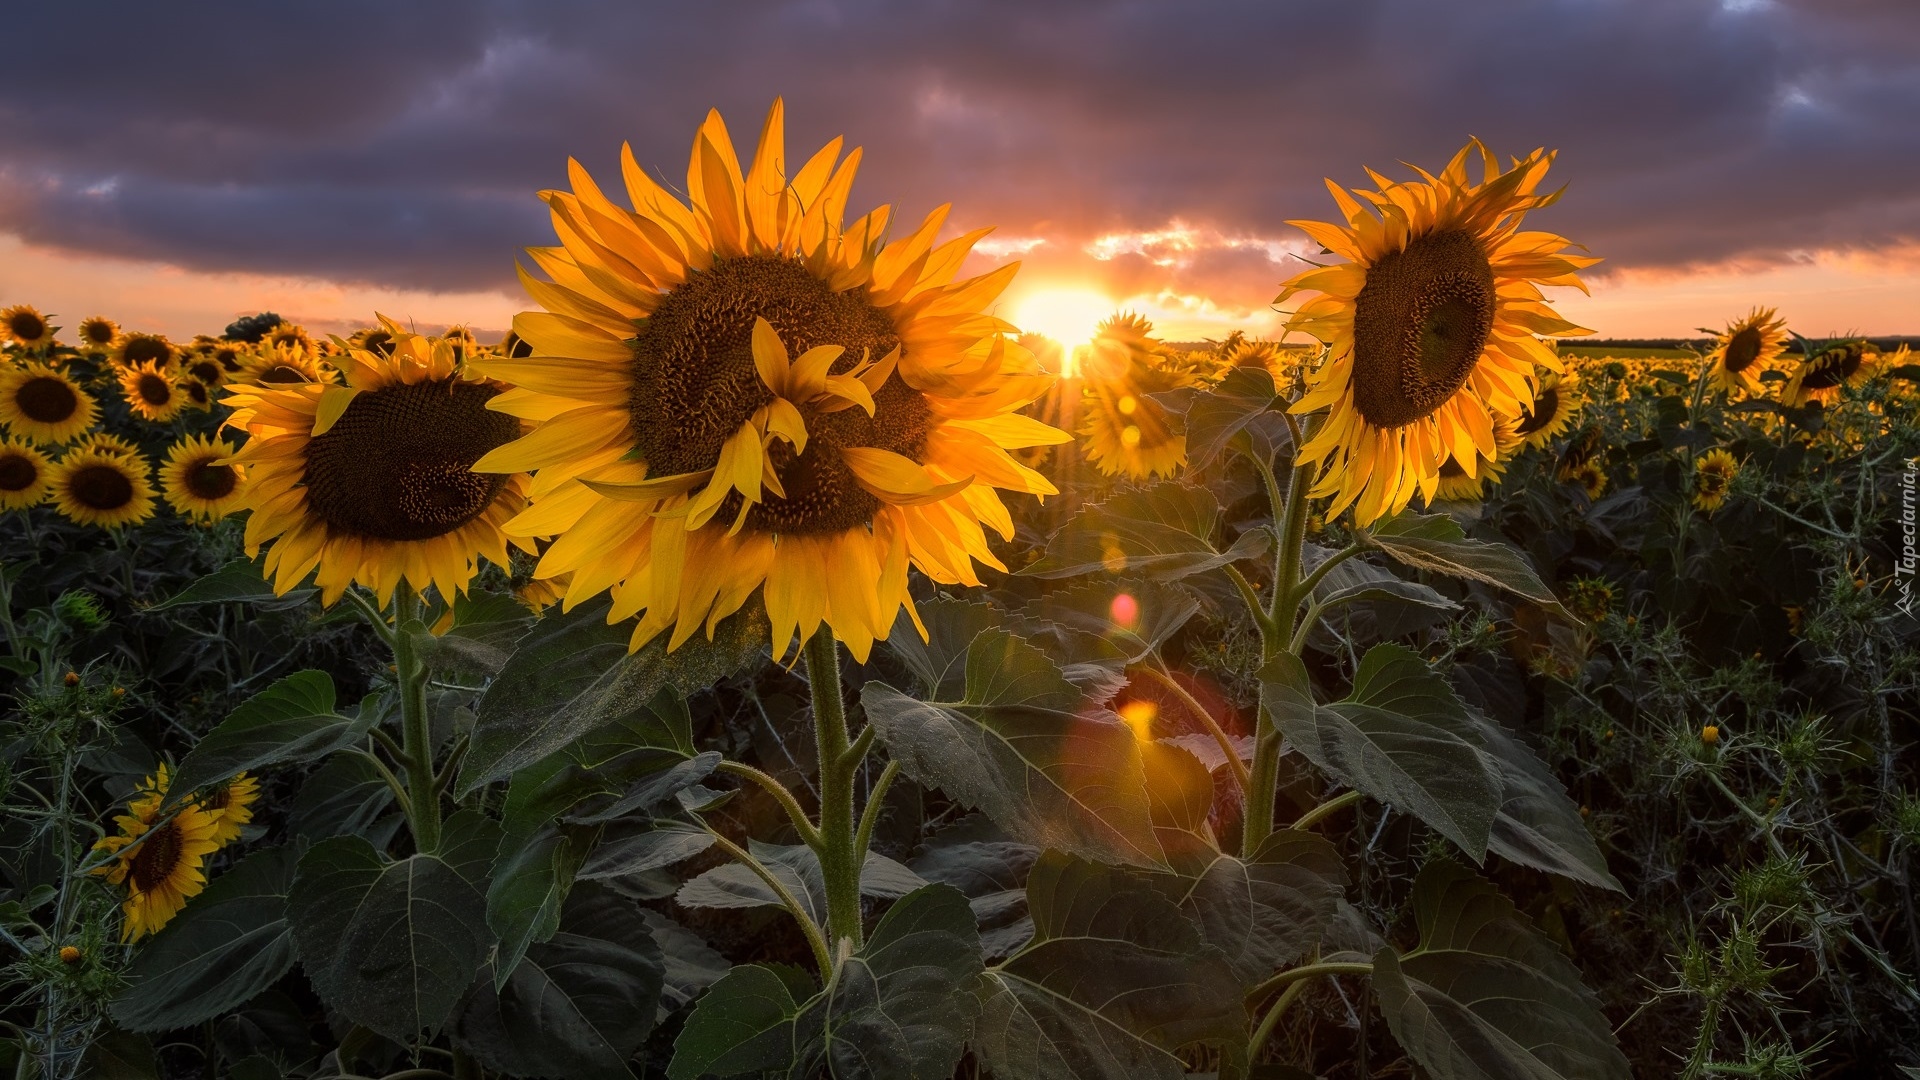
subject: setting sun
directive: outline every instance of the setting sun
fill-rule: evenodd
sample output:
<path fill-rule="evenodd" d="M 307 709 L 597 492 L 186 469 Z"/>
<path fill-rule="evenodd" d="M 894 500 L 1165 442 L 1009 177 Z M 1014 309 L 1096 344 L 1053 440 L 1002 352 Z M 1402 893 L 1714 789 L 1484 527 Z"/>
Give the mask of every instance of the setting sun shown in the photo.
<path fill-rule="evenodd" d="M 1044 288 L 1014 302 L 1011 320 L 1024 331 L 1041 334 L 1065 346 L 1070 356 L 1073 348 L 1091 341 L 1100 322 L 1115 311 L 1116 302 L 1090 288 Z"/>

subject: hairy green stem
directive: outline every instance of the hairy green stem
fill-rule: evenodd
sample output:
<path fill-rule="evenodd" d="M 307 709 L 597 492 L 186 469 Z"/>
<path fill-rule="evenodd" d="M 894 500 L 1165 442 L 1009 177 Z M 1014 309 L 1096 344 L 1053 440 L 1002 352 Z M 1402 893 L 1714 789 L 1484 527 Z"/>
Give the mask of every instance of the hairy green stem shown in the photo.
<path fill-rule="evenodd" d="M 820 929 L 794 895 L 767 867 L 745 849 L 707 825 L 707 831 L 717 846 L 756 875 L 792 914 L 807 940 L 823 979 L 830 979 L 834 968 L 833 956 Z"/>
<path fill-rule="evenodd" d="M 870 790 L 866 805 L 861 815 L 855 842 L 855 852 L 863 864 L 870 847 L 872 833 L 876 825 L 884 798 L 900 770 L 900 763 L 895 760 L 887 763 Z"/>
<path fill-rule="evenodd" d="M 1296 830 L 1303 830 L 1308 828 L 1342 809 L 1359 801 L 1364 796 L 1357 790 L 1350 790 L 1340 795 L 1313 807 L 1296 820 L 1291 827 Z"/>
<path fill-rule="evenodd" d="M 420 600 L 409 584 L 402 582 L 396 590 L 392 640 L 397 682 L 401 700 L 402 740 L 409 795 L 409 824 L 418 852 L 435 852 L 439 847 L 441 836 L 441 815 L 434 767 L 430 720 L 427 712 L 425 694 L 427 678 L 426 666 L 405 626 L 420 619 Z"/>
<path fill-rule="evenodd" d="M 1311 466 L 1295 465 L 1284 497 L 1270 463 L 1253 456 L 1252 460 L 1261 473 L 1268 493 L 1270 512 L 1280 529 L 1274 589 L 1263 641 L 1262 666 L 1292 646 L 1298 609 L 1297 593 L 1308 505 L 1307 491 L 1311 480 Z M 1272 832 L 1280 756 L 1283 739 L 1277 723 L 1263 701 L 1258 710 L 1255 756 L 1249 780 L 1242 836 L 1242 857 L 1250 857 Z M 1303 433 L 1288 416 L 1296 461 Z"/>
<path fill-rule="evenodd" d="M 821 845 L 820 835 L 791 791 L 775 777 L 751 766 L 736 762 L 723 760 L 716 769 L 721 772 L 751 781 L 772 796 L 786 814 L 803 842 L 818 853 Z"/>
<path fill-rule="evenodd" d="M 1249 1040 L 1247 1051 L 1248 1062 L 1256 1060 L 1283 1015 L 1310 984 L 1304 979 L 1289 985 L 1263 1018 Z"/>
<path fill-rule="evenodd" d="M 1245 996 L 1250 1000 L 1256 1000 L 1299 981 L 1324 975 L 1369 974 L 1375 969 L 1371 962 L 1323 961 L 1303 965 L 1279 973 L 1259 985 Z"/>
<path fill-rule="evenodd" d="M 849 939 L 857 950 L 862 941 L 862 919 L 859 878 L 865 853 L 855 850 L 854 776 L 871 736 L 863 732 L 858 755 L 849 741 L 838 663 L 837 641 L 830 627 L 823 624 L 806 644 L 807 674 L 812 700 L 821 783 L 818 850 L 827 896 L 828 932 L 835 943 Z"/>
<path fill-rule="evenodd" d="M 1248 790 L 1250 775 L 1247 765 L 1241 758 L 1239 749 L 1207 708 L 1200 702 L 1165 669 L 1163 662 L 1155 655 L 1151 664 L 1143 665 L 1138 668 L 1177 696 L 1192 715 L 1200 721 L 1225 755 L 1228 766 L 1243 794 Z"/>

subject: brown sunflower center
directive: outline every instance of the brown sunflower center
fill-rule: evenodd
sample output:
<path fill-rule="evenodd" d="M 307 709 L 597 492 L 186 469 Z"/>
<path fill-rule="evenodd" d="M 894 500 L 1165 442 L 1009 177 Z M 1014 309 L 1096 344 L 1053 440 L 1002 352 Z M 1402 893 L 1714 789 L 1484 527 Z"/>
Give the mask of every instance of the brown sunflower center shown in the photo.
<path fill-rule="evenodd" d="M 135 495 L 133 483 L 122 467 L 103 463 L 83 465 L 73 473 L 68 485 L 71 496 L 82 505 L 91 510 L 104 512 L 121 509 L 131 503 Z"/>
<path fill-rule="evenodd" d="M 136 383 L 136 391 L 141 400 L 146 404 L 153 407 L 163 407 L 172 401 L 172 386 L 169 380 L 160 375 L 152 373 L 145 373 L 140 376 Z"/>
<path fill-rule="evenodd" d="M 131 857 L 130 875 L 136 889 L 142 892 L 151 891 L 168 881 L 184 857 L 185 842 L 181 830 L 174 822 L 170 821 L 150 832 Z"/>
<path fill-rule="evenodd" d="M 214 357 L 223 369 L 231 374 L 242 370 L 243 365 L 240 359 L 240 351 L 236 348 L 229 346 L 223 346 L 215 350 Z"/>
<path fill-rule="evenodd" d="M 190 380 L 184 383 L 182 387 L 183 392 L 198 406 L 207 406 L 210 401 L 210 395 L 205 385 L 199 382 Z"/>
<path fill-rule="evenodd" d="M 1725 491 L 1730 485 L 1731 477 L 1720 468 L 1716 467 L 1705 467 L 1697 475 L 1696 481 L 1700 492 L 1707 495 L 1717 495 Z"/>
<path fill-rule="evenodd" d="M 367 334 L 362 344 L 362 348 L 377 355 L 390 356 L 393 352 L 395 347 L 391 333 L 383 329 L 374 329 Z"/>
<path fill-rule="evenodd" d="M 124 361 L 130 366 L 136 366 L 149 361 L 164 365 L 172 360 L 173 351 L 171 346 L 160 338 L 150 335 L 134 335 L 127 341 L 124 353 Z"/>
<path fill-rule="evenodd" d="M 1857 373 L 1864 359 L 1864 350 L 1856 343 L 1830 349 L 1816 356 L 1801 384 L 1804 390 L 1824 390 L 1836 388 Z"/>
<path fill-rule="evenodd" d="M 23 341 L 37 341 L 46 333 L 47 325 L 43 318 L 31 311 L 21 311 L 11 315 L 8 320 L 8 327 L 12 334 Z"/>
<path fill-rule="evenodd" d="M 1464 385 L 1478 361 L 1494 322 L 1496 301 L 1492 269 L 1482 242 L 1466 231 L 1453 228 L 1417 237 L 1402 251 L 1387 254 L 1367 268 L 1365 283 L 1357 296 L 1354 314 L 1353 394 L 1355 407 L 1366 421 L 1379 428 L 1399 428 L 1430 415 Z"/>
<path fill-rule="evenodd" d="M 212 459 L 202 459 L 192 463 L 185 471 L 185 485 L 192 494 L 199 498 L 207 500 L 218 500 L 226 497 L 234 491 L 239 481 L 234 466 L 218 464 Z"/>
<path fill-rule="evenodd" d="M 62 379 L 49 376 L 36 376 L 25 381 L 16 393 L 15 402 L 20 411 L 31 420 L 41 423 L 58 423 L 73 417 L 79 406 L 79 399 L 72 386 Z"/>
<path fill-rule="evenodd" d="M 1755 327 L 1745 327 L 1729 338 L 1725 351 L 1724 367 L 1727 371 L 1737 373 L 1743 371 L 1758 359 L 1762 343 L 1760 331 Z"/>
<path fill-rule="evenodd" d="M 189 375 L 203 383 L 210 384 L 218 382 L 222 375 L 222 369 L 219 363 L 211 359 L 203 359 L 195 362 L 188 369 Z"/>
<path fill-rule="evenodd" d="M 1548 387 L 1540 390 L 1536 397 L 1532 409 L 1525 411 L 1515 430 L 1516 434 L 1523 438 L 1541 430 L 1549 425 L 1556 416 L 1559 406 L 1559 390 L 1555 387 Z"/>
<path fill-rule="evenodd" d="M 628 405 L 636 447 L 655 477 L 712 469 L 724 442 L 773 398 L 754 365 L 751 338 L 755 317 L 766 318 L 794 358 L 817 346 L 840 345 L 846 349 L 831 371 L 844 374 L 867 356 L 877 362 L 901 344 L 891 318 L 870 303 L 863 289 L 836 293 L 797 261 L 765 255 L 719 261 L 665 296 L 634 337 L 634 384 Z M 840 531 L 869 523 L 880 503 L 859 484 L 839 451 L 845 446 L 878 447 L 919 461 L 931 419 L 925 398 L 895 374 L 875 395 L 874 416 L 857 407 L 826 413 L 801 405 L 809 436 L 805 453 L 794 455 L 791 445 L 775 439 L 769 456 L 787 496 L 767 496 L 748 513 L 747 526 L 764 532 L 809 533 Z M 719 512 L 729 520 L 739 507 L 737 492 Z"/>
<path fill-rule="evenodd" d="M 357 395 L 333 427 L 308 443 L 304 476 L 309 508 L 333 530 L 375 539 L 400 542 L 426 540 L 452 532 L 481 514 L 506 485 L 508 476 L 471 473 L 471 466 L 489 451 L 520 435 L 518 419 L 485 409 L 498 389 L 449 379 L 408 385 L 393 385 Z"/>
<path fill-rule="evenodd" d="M 82 324 L 80 332 L 83 340 L 92 345 L 103 346 L 110 344 L 114 337 L 114 330 L 111 324 L 99 321 L 89 321 Z"/>
<path fill-rule="evenodd" d="M 22 454 L 16 452 L 0 454 L 0 491 L 17 492 L 28 490 L 39 481 L 39 468 L 33 460 Z"/>

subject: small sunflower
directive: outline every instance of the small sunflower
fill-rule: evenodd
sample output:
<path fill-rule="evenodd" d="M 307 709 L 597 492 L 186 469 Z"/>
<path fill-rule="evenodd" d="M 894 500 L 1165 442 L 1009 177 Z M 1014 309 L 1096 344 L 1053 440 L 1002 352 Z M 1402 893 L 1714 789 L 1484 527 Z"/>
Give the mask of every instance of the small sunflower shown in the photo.
<path fill-rule="evenodd" d="M 1171 475 L 1186 463 L 1186 441 L 1163 408 L 1147 395 L 1202 383 L 1195 375 L 1166 362 L 1164 345 L 1152 337 L 1152 323 L 1134 313 L 1119 313 L 1101 324 L 1078 370 L 1083 386 L 1081 433 L 1086 455 L 1102 473 L 1139 480 L 1155 475 Z"/>
<path fill-rule="evenodd" d="M 150 360 L 136 365 L 127 366 L 120 372 L 119 383 L 126 402 L 135 415 L 151 422 L 166 422 L 178 415 L 185 401 L 174 381 L 171 371 Z"/>
<path fill-rule="evenodd" d="M 159 470 L 161 489 L 165 499 L 179 514 L 208 521 L 217 520 L 236 510 L 244 496 L 246 475 L 244 467 L 226 463 L 237 451 L 233 444 L 195 434 L 181 440 L 171 448 Z"/>
<path fill-rule="evenodd" d="M 1604 620 L 1611 610 L 1615 599 L 1615 591 L 1611 583 L 1602 578 L 1592 577 L 1581 577 L 1573 580 L 1568 590 L 1566 605 L 1571 612 L 1584 621 L 1597 622 Z"/>
<path fill-rule="evenodd" d="M 14 434 L 44 446 L 60 445 L 71 441 L 92 427 L 98 418 L 98 408 L 94 399 L 65 373 L 45 364 L 34 362 L 23 367 L 0 371 L 0 419 Z"/>
<path fill-rule="evenodd" d="M 1301 461 L 1324 463 L 1313 496 L 1332 496 L 1331 515 L 1353 505 L 1359 525 L 1399 511 L 1417 491 L 1432 499 L 1441 462 L 1450 454 L 1463 463 L 1494 457 L 1493 417 L 1517 417 L 1532 404 L 1539 371 L 1562 368 L 1555 353 L 1533 335 L 1585 333 L 1546 305 L 1537 285 L 1583 286 L 1576 273 L 1599 260 L 1565 253 L 1570 241 L 1552 234 L 1519 229 L 1525 214 L 1556 202 L 1559 193 L 1537 193 L 1554 155 L 1539 149 L 1503 173 L 1493 154 L 1474 139 L 1437 176 L 1418 170 L 1421 180 L 1402 184 L 1368 171 L 1381 190 L 1352 193 L 1327 182 L 1346 224 L 1292 221 L 1345 263 L 1308 270 L 1285 283 L 1276 304 L 1303 292 L 1321 293 L 1294 312 L 1285 327 L 1327 343 L 1330 352 L 1293 412 L 1329 411 L 1300 451 Z M 1484 166 L 1481 184 L 1470 183 L 1467 162 L 1476 149 Z"/>
<path fill-rule="evenodd" d="M 508 526 L 519 537 L 558 535 L 537 568 L 543 579 L 571 572 L 566 604 L 611 590 L 613 621 L 644 612 L 630 640 L 634 649 L 671 628 L 670 648 L 737 611 L 756 593 L 765 599 L 776 654 L 827 624 L 862 661 L 909 600 L 908 565 L 941 582 L 978 584 L 975 561 L 1003 569 L 985 542 L 983 524 L 1011 538 L 1013 521 L 996 488 L 1051 495 L 1054 486 L 1007 451 L 1064 440 L 1065 434 L 1017 413 L 1053 382 L 1006 334 L 1014 328 L 985 312 L 1017 267 L 955 281 L 980 231 L 935 244 L 948 208 L 886 244 L 887 207 L 842 226 L 860 151 L 841 162 L 839 138 L 789 172 L 781 103 L 775 102 L 744 172 L 719 113 L 711 112 L 695 139 L 684 204 L 623 153 L 623 175 L 633 210 L 613 204 L 578 163 L 570 163 L 571 192 L 544 192 L 562 245 L 528 250 L 549 281 L 522 272 L 523 286 L 546 310 L 518 314 L 513 326 L 532 356 L 478 361 L 477 368 L 516 385 L 495 407 L 540 424 L 530 435 L 482 459 L 481 470 L 536 469 L 532 509 Z"/>
<path fill-rule="evenodd" d="M 180 358 L 180 350 L 164 336 L 141 332 L 130 332 L 123 335 L 113 353 L 113 361 L 123 367 L 130 368 L 149 363 L 162 370 L 170 373 Z"/>
<path fill-rule="evenodd" d="M 1569 427 L 1578 411 L 1579 374 L 1569 369 L 1561 373 L 1549 372 L 1543 373 L 1533 404 L 1523 410 L 1513 430 L 1527 446 L 1544 447 Z"/>
<path fill-rule="evenodd" d="M 229 373 L 227 369 L 216 356 L 216 347 L 192 354 L 183 365 L 181 373 L 184 377 L 189 378 L 208 388 L 218 387 L 227 377 Z"/>
<path fill-rule="evenodd" d="M 211 839 L 222 848 L 240 837 L 243 826 L 250 822 L 253 816 L 252 806 L 259 797 L 258 780 L 243 771 L 228 781 L 214 788 L 198 801 L 197 807 L 213 818 L 216 824 Z"/>
<path fill-rule="evenodd" d="M 1716 339 L 1715 346 L 1709 355 L 1709 380 L 1713 388 L 1730 394 L 1737 388 L 1751 395 L 1762 393 L 1761 374 L 1777 364 L 1786 340 L 1786 325 L 1777 316 L 1777 309 L 1756 307 L 1746 317 L 1732 321 Z"/>
<path fill-rule="evenodd" d="M 24 348 L 39 348 L 54 343 L 54 329 L 43 315 L 33 306 L 21 304 L 0 310 L 0 325 L 12 341 Z"/>
<path fill-rule="evenodd" d="M 462 362 L 473 357 L 478 349 L 477 339 L 469 327 L 457 325 L 448 328 L 440 337 L 454 348 L 455 359 Z"/>
<path fill-rule="evenodd" d="M 1525 445 L 1513 421 L 1498 415 L 1494 419 L 1496 454 L 1493 458 L 1479 457 L 1474 470 L 1471 474 L 1450 455 L 1440 466 L 1434 499 L 1441 501 L 1480 502 L 1488 488 L 1499 484 L 1512 457 Z"/>
<path fill-rule="evenodd" d="M 1250 367 L 1264 369 L 1278 376 L 1283 368 L 1283 351 L 1276 342 L 1243 338 L 1222 352 L 1222 362 L 1229 367 Z"/>
<path fill-rule="evenodd" d="M 98 452 L 122 458 L 137 465 L 143 463 L 143 454 L 140 447 L 126 438 L 106 431 L 92 431 L 74 445 L 69 452 Z"/>
<path fill-rule="evenodd" d="M 233 381 L 265 386 L 282 385 L 317 384 L 325 381 L 318 356 L 310 348 L 290 346 L 270 347 L 263 346 L 246 358 L 244 371 Z"/>
<path fill-rule="evenodd" d="M 265 565 L 280 593 L 291 589 L 316 568 L 324 602 L 331 605 L 356 581 L 374 590 L 384 604 L 403 580 L 420 589 L 432 583 L 447 600 L 464 591 L 480 554 L 501 566 L 509 565 L 502 525 L 525 506 L 523 477 L 483 474 L 470 471 L 482 456 L 522 434 L 520 420 L 488 408 L 501 387 L 472 377 L 453 362 L 451 347 L 414 334 L 398 338 L 391 356 L 355 349 L 345 356 L 346 384 L 242 385 L 229 390 L 227 402 L 238 409 L 227 424 L 251 434 L 245 448 L 225 462 L 249 465 L 242 504 L 253 511 L 244 538 L 250 555 L 272 540 Z"/>
<path fill-rule="evenodd" d="M 202 411 L 211 411 L 214 399 L 214 391 L 197 379 L 187 378 L 182 380 L 176 385 L 182 397 L 182 407 L 196 409 Z"/>
<path fill-rule="evenodd" d="M 10 437 L 0 442 L 0 511 L 24 509 L 42 502 L 49 488 L 51 464 L 45 454 L 31 442 L 17 437 Z"/>
<path fill-rule="evenodd" d="M 237 375 L 246 370 L 252 357 L 252 350 L 246 343 L 222 340 L 214 343 L 208 354 L 220 367 L 223 373 L 223 378 L 229 378 Z"/>
<path fill-rule="evenodd" d="M 154 512 L 154 497 L 144 461 L 117 453 L 88 447 L 71 449 L 49 472 L 53 503 L 61 513 L 77 523 L 111 528 L 135 524 L 148 518 Z"/>
<path fill-rule="evenodd" d="M 259 342 L 263 350 L 270 351 L 286 348 L 302 353 L 312 353 L 315 344 L 304 327 L 283 321 L 266 332 Z"/>
<path fill-rule="evenodd" d="M 1880 368 L 1881 357 L 1877 348 L 1865 341 L 1856 340 L 1833 345 L 1813 355 L 1799 364 L 1782 389 L 1782 401 L 1792 407 L 1804 407 L 1815 402 L 1825 403 L 1834 400 L 1839 394 L 1842 387 L 1858 386 L 1873 377 Z"/>
<path fill-rule="evenodd" d="M 163 821 L 158 817 L 168 780 L 164 765 L 131 802 L 126 813 L 115 818 L 120 834 L 103 838 L 94 845 L 94 850 L 112 853 L 114 860 L 94 871 L 115 885 L 125 886 L 128 895 L 122 905 L 123 921 L 122 941 L 132 942 L 160 930 L 205 886 L 204 859 L 221 845 L 214 839 L 220 820 L 198 806 L 185 806 Z"/>
<path fill-rule="evenodd" d="M 1691 499 L 1693 507 L 1708 512 L 1718 510 L 1725 502 L 1734 478 L 1738 472 L 1738 464 L 1732 454 L 1723 448 L 1714 448 L 1701 456 L 1695 463 Z"/>
<path fill-rule="evenodd" d="M 354 348 L 384 356 L 392 353 L 397 330 L 382 319 L 380 325 L 356 331 L 348 340 L 348 348 Z"/>
<path fill-rule="evenodd" d="M 1608 486 L 1608 478 L 1603 463 L 1596 458 L 1589 458 L 1567 469 L 1563 469 L 1559 475 L 1560 482 L 1573 483 L 1581 487 L 1590 501 L 1598 500 Z"/>
<path fill-rule="evenodd" d="M 93 316 L 82 320 L 78 325 L 77 332 L 79 347 L 83 352 L 104 353 L 111 351 L 118 341 L 120 333 L 118 325 L 111 319 L 104 316 Z"/>
<path fill-rule="evenodd" d="M 532 356 L 532 347 L 514 331 L 509 330 L 503 337 L 496 347 L 496 354 L 502 357 L 519 359 Z"/>

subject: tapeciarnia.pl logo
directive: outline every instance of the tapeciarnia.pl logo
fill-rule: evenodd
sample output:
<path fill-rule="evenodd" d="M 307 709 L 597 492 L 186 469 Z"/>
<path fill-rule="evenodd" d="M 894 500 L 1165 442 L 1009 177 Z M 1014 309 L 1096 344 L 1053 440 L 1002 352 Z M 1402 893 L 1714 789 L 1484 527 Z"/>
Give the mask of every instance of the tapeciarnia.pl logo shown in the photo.
<path fill-rule="evenodd" d="M 1916 525 L 1916 480 L 1920 478 L 1920 457 L 1908 459 L 1901 481 L 1901 510 L 1900 519 L 1902 542 L 1900 557 L 1895 562 L 1894 572 L 1899 596 L 1896 607 L 1910 617 L 1915 616 L 1913 587 L 1917 560 L 1917 536 L 1920 532 Z"/>

